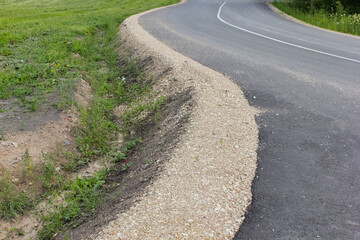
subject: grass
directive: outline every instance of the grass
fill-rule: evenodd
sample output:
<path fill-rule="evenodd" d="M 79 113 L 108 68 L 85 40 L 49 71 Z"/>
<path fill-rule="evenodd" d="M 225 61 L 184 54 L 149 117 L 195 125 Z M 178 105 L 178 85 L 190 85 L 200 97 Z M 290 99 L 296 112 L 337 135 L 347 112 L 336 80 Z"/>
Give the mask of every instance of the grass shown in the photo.
<path fill-rule="evenodd" d="M 25 193 L 18 191 L 15 190 L 14 184 L 10 181 L 9 180 L 8 174 L 6 174 L 0 181 L 0 218 L 3 218 L 7 220 L 14 218 L 28 210 L 31 209 L 32 205 L 29 198 Z"/>
<path fill-rule="evenodd" d="M 136 139 L 128 141 L 125 145 L 121 152 L 116 155 L 113 161 L 115 163 L 126 160 L 127 156 L 127 155 L 137 144 L 141 142 L 141 138 L 136 138 Z M 125 165 L 128 166 L 129 166 L 129 164 Z"/>
<path fill-rule="evenodd" d="M 130 110 L 122 114 L 123 125 L 122 132 L 126 133 L 126 129 L 132 129 L 137 128 L 137 126 L 142 124 L 145 117 L 147 113 L 151 113 L 151 112 L 155 113 L 155 121 L 159 120 L 158 117 L 161 107 L 164 103 L 165 102 L 165 98 L 164 97 L 160 97 L 160 98 L 152 102 L 147 103 L 143 103 L 139 102 L 134 104 L 130 107 Z"/>
<path fill-rule="evenodd" d="M 3 125 L 0 129 L 0 140 L 3 140 L 4 138 L 5 131 L 6 127 L 4 126 Z"/>
<path fill-rule="evenodd" d="M 75 131 L 77 148 L 74 152 L 66 152 L 60 149 L 55 153 L 44 153 L 42 163 L 35 166 L 28 151 L 24 152 L 22 177 L 19 184 L 13 182 L 5 175 L 0 181 L 0 218 L 11 219 L 29 210 L 41 201 L 49 201 L 52 208 L 43 215 L 43 228 L 39 234 L 39 239 L 50 239 L 57 233 L 65 230 L 67 226 L 76 226 L 77 219 L 85 215 L 92 214 L 102 201 L 102 187 L 105 182 L 107 173 L 106 169 L 89 178 L 70 180 L 68 175 L 89 162 L 102 157 L 112 158 L 114 163 L 126 160 L 127 154 L 142 140 L 138 138 L 127 141 L 119 154 L 115 143 L 120 132 L 128 136 L 131 129 L 139 124 L 141 114 L 159 111 L 164 99 L 149 99 L 152 80 L 147 80 L 142 71 L 143 63 L 123 52 L 120 59 L 117 50 L 120 44 L 117 38 L 118 25 L 128 16 L 149 9 L 178 2 L 175 0 L 106 0 L 102 1 L 90 0 L 86 1 L 80 0 L 0 0 L 0 100 L 16 98 L 26 111 L 37 111 L 49 95 L 60 95 L 61 99 L 51 105 L 60 108 L 66 108 L 75 105 L 80 113 L 80 121 Z M 94 98 L 88 108 L 79 107 L 72 97 L 79 79 L 87 81 L 92 86 Z M 127 104 L 130 110 L 123 115 L 123 124 L 119 125 L 114 117 L 113 109 L 120 104 Z M 131 167 L 132 163 L 126 162 L 122 165 L 123 172 Z M 0 141 L 3 137 L 5 127 L 0 127 Z M 50 203 L 61 196 L 61 204 Z"/>
<path fill-rule="evenodd" d="M 62 186 L 61 191 L 66 193 L 61 196 L 62 202 L 58 205 L 54 205 L 52 211 L 48 214 L 42 216 L 44 225 L 38 236 L 41 239 L 50 239 L 57 233 L 63 230 L 68 226 L 77 227 L 76 221 L 79 217 L 83 217 L 95 212 L 96 208 L 101 204 L 103 198 L 102 197 L 101 186 L 105 183 L 106 175 L 106 169 L 89 178 L 85 178 L 81 179 L 77 177 L 75 181 L 69 181 Z M 60 196 L 55 192 L 50 199 L 54 199 Z"/>
<path fill-rule="evenodd" d="M 48 0 L 0 0 L 0 99 L 18 98 L 23 105 L 30 111 L 36 111 L 41 103 L 43 96 L 51 92 L 59 91 L 62 95 L 62 99 L 56 106 L 63 107 L 71 103 L 67 89 L 73 90 L 74 86 L 73 82 L 80 78 L 85 78 L 100 94 L 108 94 L 110 85 L 103 82 L 114 80 L 118 77 L 120 71 L 117 67 L 117 58 L 115 50 L 117 28 L 122 21 L 129 16 L 148 9 L 173 3 L 177 0 L 107 0 L 101 1 L 91 0 L 87 1 L 75 0 L 52 1 Z"/>
<path fill-rule="evenodd" d="M 274 1 L 273 4 L 276 7 L 287 14 L 292 16 L 305 22 L 316 26 L 340 32 L 347 33 L 360 36 L 360 14 L 347 14 L 339 5 L 336 13 L 328 13 L 322 10 L 319 10 L 312 13 L 303 11 L 293 7 L 290 3 L 282 1 Z"/>

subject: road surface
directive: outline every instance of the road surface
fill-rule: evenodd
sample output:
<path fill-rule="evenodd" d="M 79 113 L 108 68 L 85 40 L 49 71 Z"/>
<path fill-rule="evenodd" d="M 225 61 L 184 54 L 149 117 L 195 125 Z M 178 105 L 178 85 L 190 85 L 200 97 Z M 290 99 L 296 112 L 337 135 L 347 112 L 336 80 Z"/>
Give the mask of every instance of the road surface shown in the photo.
<path fill-rule="evenodd" d="M 360 39 L 332 33 L 294 23 L 271 11 L 266 5 L 264 0 L 230 0 L 225 2 L 218 0 L 190 0 L 186 3 L 157 11 L 141 17 L 140 23 L 148 32 L 175 50 L 213 69 L 229 76 L 241 87 L 250 103 L 262 111 L 257 118 L 260 132 L 259 140 L 257 176 L 253 184 L 253 202 L 235 239 L 360 239 L 360 43 Z"/>

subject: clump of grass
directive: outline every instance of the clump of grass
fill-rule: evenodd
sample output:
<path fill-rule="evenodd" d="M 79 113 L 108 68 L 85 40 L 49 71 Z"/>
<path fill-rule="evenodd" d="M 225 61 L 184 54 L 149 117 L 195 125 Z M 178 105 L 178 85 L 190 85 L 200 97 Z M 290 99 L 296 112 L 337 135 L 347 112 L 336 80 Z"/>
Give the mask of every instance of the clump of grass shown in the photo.
<path fill-rule="evenodd" d="M 77 130 L 77 145 L 79 149 L 82 154 L 89 157 L 94 156 L 98 156 L 107 152 L 111 150 L 111 142 L 116 138 L 116 134 L 118 127 L 113 120 L 113 113 L 112 111 L 115 106 L 110 100 L 98 97 L 96 97 L 91 107 L 81 112 L 81 120 L 79 128 Z"/>
<path fill-rule="evenodd" d="M 146 118 L 147 114 L 151 113 L 155 113 L 155 119 L 153 120 L 157 121 L 159 117 L 161 108 L 165 101 L 165 97 L 160 97 L 160 98 L 156 100 L 149 103 L 144 104 L 140 102 L 131 106 L 130 110 L 122 114 L 122 122 L 123 120 L 122 130 L 124 134 L 127 134 L 128 129 L 133 129 L 141 125 Z"/>
<path fill-rule="evenodd" d="M 74 181 L 68 181 L 61 189 L 62 191 L 67 193 L 63 198 L 62 202 L 59 206 L 55 206 L 54 210 L 46 216 L 43 216 L 44 226 L 39 233 L 39 239 L 50 239 L 57 233 L 65 229 L 67 225 L 71 225 L 73 227 L 77 226 L 76 220 L 81 216 L 94 213 L 96 209 L 101 203 L 102 199 L 101 186 L 105 183 L 106 175 L 106 170 L 103 170 L 92 177 L 82 179 L 78 178 Z M 57 196 L 55 192 L 55 197 Z"/>
<path fill-rule="evenodd" d="M 9 174 L 5 172 L 5 174 L 0 180 L 0 218 L 3 218 L 7 220 L 14 218 L 28 210 L 32 208 L 32 204 L 29 198 L 26 194 L 15 189 L 14 185 L 9 179 Z"/>
<path fill-rule="evenodd" d="M 68 152 L 63 152 L 64 158 L 68 160 L 66 161 L 61 163 L 62 166 L 66 171 L 71 172 L 76 172 L 78 169 L 91 161 L 91 159 L 87 157 L 80 154 L 75 153 L 70 151 L 66 151 Z"/>
<path fill-rule="evenodd" d="M 34 183 L 35 179 L 35 171 L 36 169 L 34 168 L 32 159 L 29 153 L 28 149 L 26 149 L 24 154 L 22 158 L 22 164 L 23 162 L 22 171 L 22 178 L 23 182 L 29 181 L 27 182 L 31 185 Z"/>
<path fill-rule="evenodd" d="M 49 153 L 45 154 L 44 152 L 43 154 L 43 161 L 41 165 L 40 174 L 40 179 L 43 186 L 46 190 L 47 191 L 51 191 L 55 189 L 58 189 L 62 184 L 64 180 L 62 175 L 60 171 L 57 167 L 57 164 L 58 160 L 53 154 Z"/>
<path fill-rule="evenodd" d="M 5 131 L 6 127 L 4 126 L 3 125 L 0 129 L 0 140 L 4 140 Z"/>
<path fill-rule="evenodd" d="M 133 140 L 128 141 L 125 145 L 125 146 L 120 153 L 117 154 L 113 161 L 115 163 L 125 160 L 126 160 L 127 156 L 128 153 L 139 143 L 141 143 L 141 139 L 140 137 Z M 128 166 L 130 166 L 129 163 Z"/>

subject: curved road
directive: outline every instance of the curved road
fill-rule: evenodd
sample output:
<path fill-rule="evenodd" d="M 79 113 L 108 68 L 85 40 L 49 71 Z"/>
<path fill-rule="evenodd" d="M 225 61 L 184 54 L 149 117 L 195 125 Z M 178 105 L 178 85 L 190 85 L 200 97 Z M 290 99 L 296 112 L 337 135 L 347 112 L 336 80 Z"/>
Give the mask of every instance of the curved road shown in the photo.
<path fill-rule="evenodd" d="M 263 111 L 256 119 L 260 129 L 260 143 L 258 151 L 258 171 L 253 186 L 253 202 L 235 239 L 360 239 L 360 39 L 332 33 L 308 27 L 292 22 L 273 12 L 267 7 L 264 0 L 230 0 L 225 3 L 220 0 L 190 0 L 186 3 L 144 15 L 140 20 L 140 24 L 154 36 L 177 51 L 215 70 L 230 76 L 243 90 L 251 105 Z"/>

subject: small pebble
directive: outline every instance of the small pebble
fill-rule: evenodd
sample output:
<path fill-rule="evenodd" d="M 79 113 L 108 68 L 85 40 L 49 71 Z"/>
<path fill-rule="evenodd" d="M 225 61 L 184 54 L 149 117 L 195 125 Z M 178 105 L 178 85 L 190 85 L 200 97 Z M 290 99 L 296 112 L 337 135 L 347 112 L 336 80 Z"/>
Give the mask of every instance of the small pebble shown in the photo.
<path fill-rule="evenodd" d="M 17 178 L 13 178 L 12 181 L 14 183 L 18 183 L 19 181 L 19 179 Z"/>

